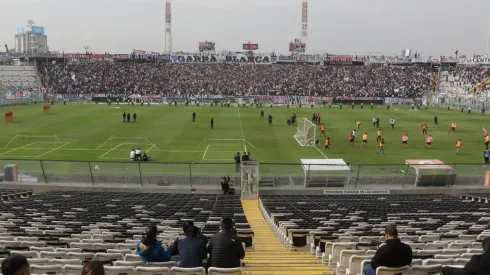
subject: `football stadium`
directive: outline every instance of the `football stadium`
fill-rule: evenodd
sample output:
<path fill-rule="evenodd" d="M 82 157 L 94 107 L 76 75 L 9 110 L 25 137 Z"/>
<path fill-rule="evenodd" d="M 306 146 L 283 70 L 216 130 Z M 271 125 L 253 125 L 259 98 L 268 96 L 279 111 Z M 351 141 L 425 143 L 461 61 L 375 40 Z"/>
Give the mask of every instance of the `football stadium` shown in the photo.
<path fill-rule="evenodd" d="M 262 41 L 243 42 L 239 50 L 218 48 L 221 41 L 195 40 L 196 51 L 182 51 L 171 44 L 184 36 L 172 30 L 172 7 L 185 4 L 163 0 L 165 40 L 159 51 L 133 49 L 129 52 L 92 51 L 90 46 L 84 46 L 85 53 L 48 50 L 46 31 L 29 19 L 28 25 L 17 29 L 14 48 L 0 52 L 0 110 L 5 120 L 0 126 L 0 253 L 2 275 L 50 274 L 117 275 L 310 275 L 487 274 L 490 269 L 490 125 L 488 109 L 490 90 L 490 27 L 486 54 L 455 52 L 451 56 L 425 54 L 422 50 L 404 49 L 395 54 L 315 51 L 308 41 L 308 5 L 316 6 L 318 1 L 298 0 L 294 7 L 300 11 L 301 36 L 286 42 L 284 51 L 262 51 Z"/>

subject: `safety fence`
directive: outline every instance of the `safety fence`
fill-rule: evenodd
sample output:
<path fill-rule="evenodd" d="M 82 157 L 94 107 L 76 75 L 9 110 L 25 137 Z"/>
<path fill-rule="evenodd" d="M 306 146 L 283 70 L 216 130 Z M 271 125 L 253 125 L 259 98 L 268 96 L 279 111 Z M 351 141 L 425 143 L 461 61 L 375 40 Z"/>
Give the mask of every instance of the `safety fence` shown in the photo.
<path fill-rule="evenodd" d="M 16 165 L 15 181 L 21 182 L 54 183 L 83 183 L 95 185 L 112 184 L 142 186 L 148 185 L 199 188 L 199 186 L 219 186 L 222 177 L 231 177 L 231 185 L 240 186 L 240 166 L 233 163 L 169 163 L 147 162 L 113 162 L 79 161 L 25 160 L 11 160 L 2 159 L 0 163 L 0 167 L 11 165 Z M 283 164 L 261 163 L 260 168 L 260 187 L 279 188 L 340 187 L 359 187 L 369 185 L 384 186 L 392 188 L 398 188 L 414 186 L 417 181 L 419 185 L 433 185 L 449 187 L 453 185 L 476 186 L 482 186 L 485 173 L 490 167 L 480 164 L 445 164 L 452 168 L 439 170 L 435 164 L 433 169 L 427 169 L 427 164 L 423 172 L 408 165 L 400 164 L 367 164 L 335 166 L 336 165 L 315 166 L 296 164 Z M 6 169 L 3 176 L 4 170 L 0 171 L 0 180 L 12 181 L 13 174 Z"/>

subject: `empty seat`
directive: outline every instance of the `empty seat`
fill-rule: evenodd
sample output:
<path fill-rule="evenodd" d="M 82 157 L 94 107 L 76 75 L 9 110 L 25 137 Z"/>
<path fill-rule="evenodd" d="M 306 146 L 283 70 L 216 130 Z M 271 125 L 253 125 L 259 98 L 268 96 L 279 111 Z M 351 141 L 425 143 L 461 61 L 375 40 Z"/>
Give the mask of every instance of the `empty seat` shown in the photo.
<path fill-rule="evenodd" d="M 39 253 L 41 258 L 60 259 L 68 259 L 68 253 L 64 252 L 55 252 L 43 251 Z"/>
<path fill-rule="evenodd" d="M 440 274 L 442 269 L 442 265 L 436 264 L 438 265 L 423 265 L 425 266 L 417 265 L 412 265 L 410 269 L 410 274 L 417 275 L 427 275 Z"/>
<path fill-rule="evenodd" d="M 205 270 L 203 267 L 195 268 L 188 268 L 172 267 L 171 270 L 171 274 L 174 275 L 207 275 L 205 274 Z"/>
<path fill-rule="evenodd" d="M 26 257 L 27 258 L 40 258 L 39 255 L 39 253 L 35 251 L 21 251 L 13 250 L 9 252 L 11 253 L 9 254 L 14 255 L 22 255 Z"/>
<path fill-rule="evenodd" d="M 82 265 L 83 261 L 80 259 L 52 259 L 51 262 L 52 264 L 67 265 L 75 265 L 77 266 Z"/>
<path fill-rule="evenodd" d="M 242 269 L 240 268 L 220 268 L 210 267 L 208 271 L 208 275 L 241 275 L 242 273 Z"/>
<path fill-rule="evenodd" d="M 116 261 L 114 264 L 114 266 L 128 266 L 137 267 L 146 266 L 144 265 L 146 264 L 141 261 Z"/>
<path fill-rule="evenodd" d="M 94 260 L 95 258 L 95 254 L 93 253 L 83 252 L 79 253 L 75 252 L 70 252 L 66 255 L 68 255 L 68 259 L 79 259 L 83 261 L 84 260 Z"/>
<path fill-rule="evenodd" d="M 79 275 L 82 273 L 83 267 L 82 265 L 72 265 L 66 264 L 68 265 L 64 265 L 63 270 L 63 274 L 66 275 Z"/>
<path fill-rule="evenodd" d="M 31 272 L 31 274 L 63 274 L 63 267 L 60 265 L 32 265 L 30 266 Z"/>
<path fill-rule="evenodd" d="M 105 272 L 106 275 L 134 275 L 135 271 L 135 268 L 130 266 L 104 266 Z"/>
<path fill-rule="evenodd" d="M 136 267 L 135 271 L 135 275 L 171 275 L 170 269 L 167 267 Z"/>
<path fill-rule="evenodd" d="M 410 267 L 408 266 L 403 266 L 405 267 L 394 268 L 382 267 L 378 267 L 376 270 L 376 275 L 408 275 L 410 272 Z"/>
<path fill-rule="evenodd" d="M 104 261 L 124 261 L 124 255 L 120 253 L 96 253 L 95 257 L 96 257 L 97 260 Z"/>
<path fill-rule="evenodd" d="M 29 264 L 32 265 L 51 265 L 51 259 L 45 258 L 30 258 L 32 259 L 28 259 Z"/>

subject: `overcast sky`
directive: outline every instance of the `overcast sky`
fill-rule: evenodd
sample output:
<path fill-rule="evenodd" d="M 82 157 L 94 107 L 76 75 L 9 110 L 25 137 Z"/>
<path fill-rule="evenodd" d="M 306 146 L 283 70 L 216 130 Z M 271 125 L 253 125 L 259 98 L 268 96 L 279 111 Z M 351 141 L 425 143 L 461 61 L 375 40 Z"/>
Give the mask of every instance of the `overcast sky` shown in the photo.
<path fill-rule="evenodd" d="M 309 0 L 309 31 L 308 50 L 312 52 L 351 53 L 372 52 L 397 53 L 406 48 L 428 55 L 453 55 L 456 50 L 468 54 L 485 53 L 490 15 L 490 0 Z M 93 52 L 127 53 L 134 49 L 164 51 L 164 36 L 165 0 L 0 0 L 2 12 L 0 18 L 0 40 L 13 48 L 16 28 L 26 25 L 28 19 L 34 20 L 37 25 L 45 27 L 50 49 L 54 51 L 83 52 L 83 45 L 90 45 Z M 244 41 L 258 42 L 261 52 L 287 52 L 289 41 L 299 37 L 301 25 L 301 0 L 172 0 L 173 50 L 196 51 L 199 41 L 207 40 L 216 42 L 217 50 L 239 50 Z"/>

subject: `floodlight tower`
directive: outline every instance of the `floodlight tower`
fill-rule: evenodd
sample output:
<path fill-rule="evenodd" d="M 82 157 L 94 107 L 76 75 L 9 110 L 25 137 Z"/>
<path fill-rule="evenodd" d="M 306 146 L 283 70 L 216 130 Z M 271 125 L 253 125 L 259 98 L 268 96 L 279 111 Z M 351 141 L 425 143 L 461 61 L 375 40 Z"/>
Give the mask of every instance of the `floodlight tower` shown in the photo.
<path fill-rule="evenodd" d="M 305 45 L 305 53 L 308 46 L 307 41 L 308 43 L 308 5 L 307 0 L 302 0 L 302 11 L 301 30 L 301 43 L 304 43 Z"/>
<path fill-rule="evenodd" d="M 172 36 L 171 17 L 171 0 L 166 0 L 165 22 L 165 52 L 172 52 Z"/>

